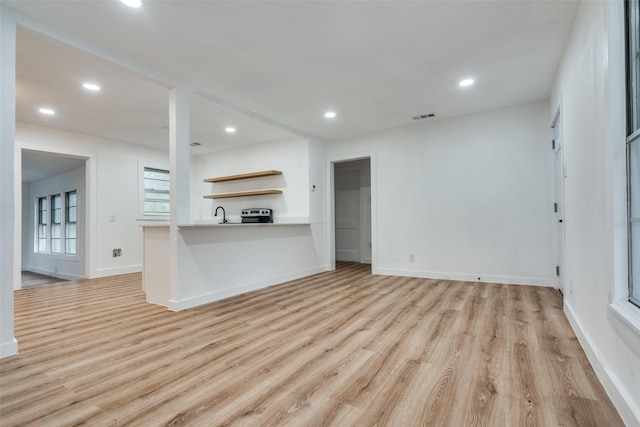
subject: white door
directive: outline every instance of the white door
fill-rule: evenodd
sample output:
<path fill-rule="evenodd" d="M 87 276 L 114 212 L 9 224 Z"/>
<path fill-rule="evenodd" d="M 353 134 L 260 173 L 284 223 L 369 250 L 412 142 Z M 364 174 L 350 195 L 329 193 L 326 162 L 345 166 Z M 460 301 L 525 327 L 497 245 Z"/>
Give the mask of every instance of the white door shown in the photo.
<path fill-rule="evenodd" d="M 563 156 L 560 125 L 560 120 L 556 119 L 553 129 L 554 169 L 555 181 L 555 198 L 554 207 L 556 226 L 557 256 L 556 257 L 556 273 L 558 281 L 558 289 L 563 292 L 563 283 L 564 267 L 563 263 L 564 255 L 563 249 L 564 245 L 564 228 L 563 205 L 564 198 L 563 195 L 564 177 Z"/>
<path fill-rule="evenodd" d="M 341 168 L 336 164 L 334 175 L 335 189 L 335 237 L 336 261 L 361 262 L 360 241 L 360 198 L 361 200 L 360 170 L 355 168 Z"/>

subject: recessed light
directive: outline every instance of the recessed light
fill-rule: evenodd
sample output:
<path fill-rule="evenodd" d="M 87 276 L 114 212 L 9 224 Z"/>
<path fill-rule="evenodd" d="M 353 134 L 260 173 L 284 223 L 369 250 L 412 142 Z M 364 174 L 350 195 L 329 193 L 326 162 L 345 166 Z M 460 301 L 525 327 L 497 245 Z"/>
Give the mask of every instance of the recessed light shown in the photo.
<path fill-rule="evenodd" d="M 226 127 L 225 130 L 227 133 L 235 133 L 236 131 L 237 130 L 233 127 Z"/>
<path fill-rule="evenodd" d="M 471 85 L 475 82 L 474 81 L 473 79 L 465 79 L 459 82 L 459 86 L 464 87 L 466 87 Z"/>
<path fill-rule="evenodd" d="M 336 117 L 336 113 L 332 111 L 329 111 L 324 114 L 325 119 L 326 118 L 334 118 Z"/>
<path fill-rule="evenodd" d="M 96 92 L 101 90 L 101 87 L 95 83 L 85 82 L 84 84 L 83 82 L 83 87 L 88 90 Z"/>
<path fill-rule="evenodd" d="M 40 107 L 39 112 L 46 115 L 54 115 L 55 113 L 56 112 L 52 109 L 48 108 L 41 108 Z"/>
<path fill-rule="evenodd" d="M 137 8 L 141 7 L 142 3 L 141 0 L 120 0 L 122 3 L 128 6 L 133 8 Z"/>

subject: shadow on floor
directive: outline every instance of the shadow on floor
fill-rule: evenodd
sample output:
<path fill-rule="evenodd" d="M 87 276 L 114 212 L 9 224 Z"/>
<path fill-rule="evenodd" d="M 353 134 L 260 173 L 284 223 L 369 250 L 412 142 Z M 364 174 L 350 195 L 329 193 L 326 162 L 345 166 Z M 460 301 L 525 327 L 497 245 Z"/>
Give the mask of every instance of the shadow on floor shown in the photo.
<path fill-rule="evenodd" d="M 27 271 L 22 271 L 21 283 L 23 288 L 35 286 L 45 285 L 55 283 L 64 282 L 68 280 L 58 278 L 35 273 Z"/>

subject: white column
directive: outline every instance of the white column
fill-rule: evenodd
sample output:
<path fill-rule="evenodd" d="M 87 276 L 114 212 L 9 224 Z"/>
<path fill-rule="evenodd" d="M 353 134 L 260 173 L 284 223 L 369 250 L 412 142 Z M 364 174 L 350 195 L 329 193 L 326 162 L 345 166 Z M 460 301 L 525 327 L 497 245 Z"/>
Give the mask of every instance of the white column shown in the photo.
<path fill-rule="evenodd" d="M 18 346 L 14 336 L 14 311 L 13 307 L 14 267 L 14 211 L 15 207 L 14 192 L 15 114 L 15 99 L 16 29 L 15 21 L 1 4 L 0 7 L 0 357 L 6 357 L 17 353 Z"/>
<path fill-rule="evenodd" d="M 177 302 L 180 298 L 179 270 L 183 244 L 177 224 L 186 224 L 191 222 L 190 215 L 190 190 L 189 186 L 190 172 L 189 138 L 190 134 L 189 126 L 190 104 L 190 91 L 183 87 L 177 87 L 170 90 L 170 194 L 171 199 L 170 208 L 170 264 L 169 301 Z"/>
<path fill-rule="evenodd" d="M 190 222 L 190 191 L 189 187 L 190 163 L 189 143 L 190 131 L 189 119 L 190 113 L 190 90 L 181 87 L 170 90 L 170 172 L 171 209 L 170 218 L 171 224 L 185 224 Z"/>

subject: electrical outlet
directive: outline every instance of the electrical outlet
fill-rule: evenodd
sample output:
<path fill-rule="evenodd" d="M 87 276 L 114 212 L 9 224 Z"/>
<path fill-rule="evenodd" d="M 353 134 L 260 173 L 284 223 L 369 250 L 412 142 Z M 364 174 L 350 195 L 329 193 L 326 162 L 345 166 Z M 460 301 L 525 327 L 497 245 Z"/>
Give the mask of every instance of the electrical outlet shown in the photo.
<path fill-rule="evenodd" d="M 409 262 L 415 262 L 415 255 L 413 254 L 409 254 Z"/>
<path fill-rule="evenodd" d="M 123 251 L 119 248 L 117 249 L 113 249 L 112 254 L 113 252 L 113 257 L 117 257 L 121 256 L 122 252 Z"/>

